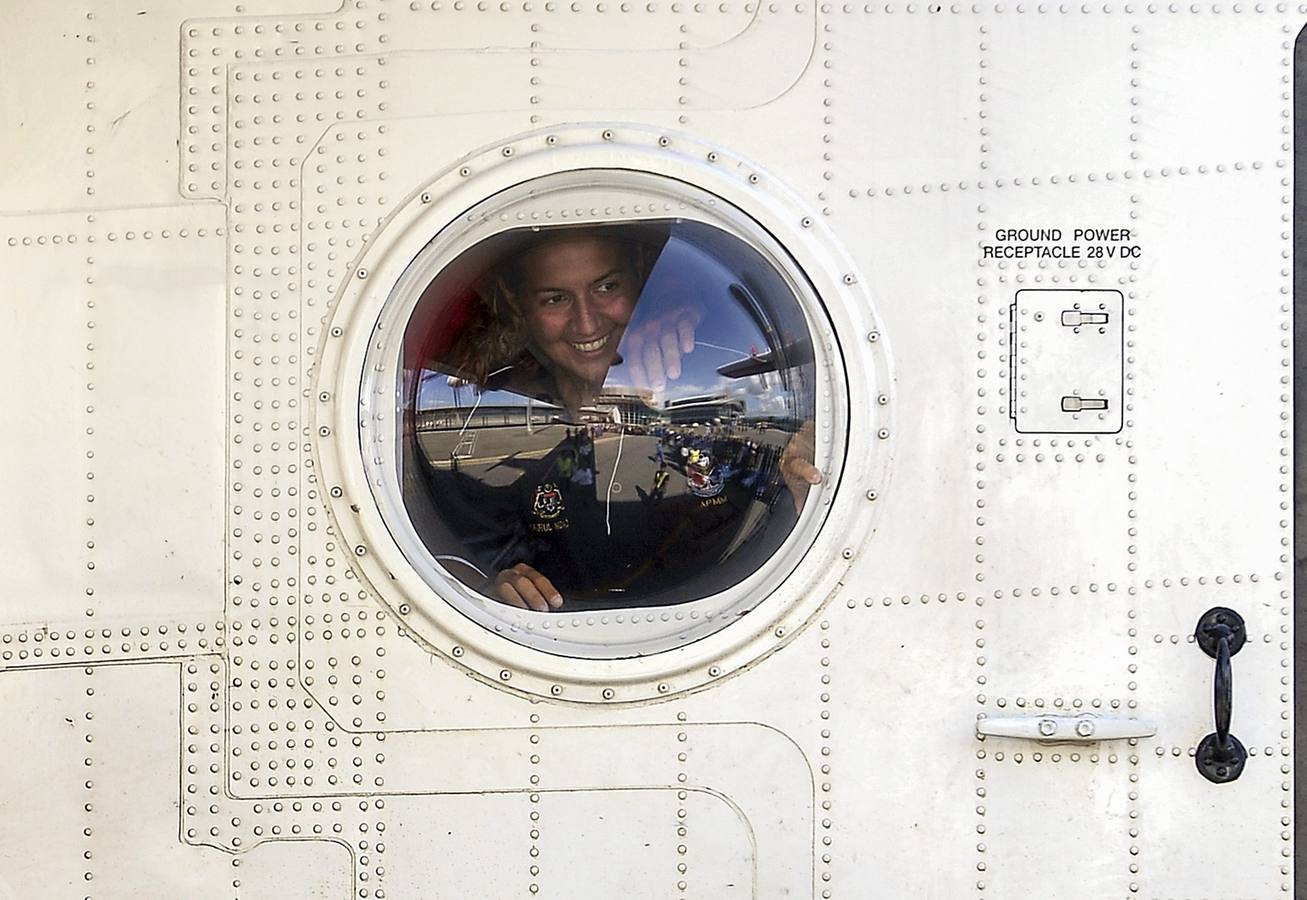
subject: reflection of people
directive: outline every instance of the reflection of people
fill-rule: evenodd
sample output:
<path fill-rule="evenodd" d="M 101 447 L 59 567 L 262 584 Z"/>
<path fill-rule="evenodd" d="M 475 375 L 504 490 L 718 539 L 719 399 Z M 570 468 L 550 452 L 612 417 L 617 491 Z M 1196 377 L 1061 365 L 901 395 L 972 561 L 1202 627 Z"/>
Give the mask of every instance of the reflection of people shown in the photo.
<path fill-rule="evenodd" d="M 529 245 L 498 268 L 482 290 L 480 318 L 464 332 L 449 354 L 448 365 L 483 389 L 507 389 L 558 404 L 576 421 L 594 404 L 613 366 L 623 364 L 635 384 L 657 392 L 682 374 L 682 357 L 695 349 L 694 330 L 703 319 L 703 311 L 685 305 L 648 317 L 640 328 L 631 328 L 636 305 L 659 249 L 658 242 L 615 229 L 604 232 L 589 229 L 535 234 Z M 611 510 L 595 502 L 596 447 L 587 427 L 539 460 L 528 465 L 511 492 L 515 534 L 497 557 L 486 591 L 503 603 L 545 612 L 563 606 L 561 587 L 580 595 L 589 590 L 625 591 L 652 571 L 668 571 L 730 552 L 738 545 L 741 516 L 767 492 L 748 488 L 719 454 L 694 449 L 686 471 L 688 493 L 665 499 L 668 476 L 661 469 L 653 484 L 654 505 L 638 504 L 636 523 L 628 510 L 615 535 Z M 798 512 L 810 485 L 821 482 L 821 472 L 813 465 L 810 423 L 781 453 L 780 470 Z"/>

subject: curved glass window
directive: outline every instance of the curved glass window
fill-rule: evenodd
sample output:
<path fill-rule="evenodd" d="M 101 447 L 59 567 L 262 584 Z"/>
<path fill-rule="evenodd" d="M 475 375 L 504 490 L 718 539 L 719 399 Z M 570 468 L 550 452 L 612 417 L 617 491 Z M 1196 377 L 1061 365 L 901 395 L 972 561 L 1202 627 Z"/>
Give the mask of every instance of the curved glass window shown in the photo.
<path fill-rule="evenodd" d="M 400 482 L 405 509 L 422 544 L 447 574 L 493 604 L 546 614 L 687 604 L 729 590 L 757 572 L 784 544 L 824 475 L 812 449 L 818 380 L 811 335 L 792 282 L 747 241 L 705 222 L 665 219 L 627 223 L 516 229 L 488 237 L 457 255 L 426 284 L 405 327 L 402 355 L 403 422 Z"/>

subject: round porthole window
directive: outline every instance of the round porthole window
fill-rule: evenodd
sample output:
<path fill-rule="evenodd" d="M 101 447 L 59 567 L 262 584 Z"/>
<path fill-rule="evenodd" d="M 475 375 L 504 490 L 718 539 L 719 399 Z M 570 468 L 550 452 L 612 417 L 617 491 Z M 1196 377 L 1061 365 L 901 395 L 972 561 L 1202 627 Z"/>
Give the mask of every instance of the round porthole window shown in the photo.
<path fill-rule="evenodd" d="M 367 350 L 360 393 L 363 458 L 368 482 L 391 537 L 430 590 L 430 599 L 517 643 L 567 658 L 620 659 L 675 649 L 728 627 L 755 609 L 800 565 L 823 524 L 843 463 L 841 362 L 831 341 L 821 300 L 792 256 L 753 218 L 721 198 L 673 178 L 625 170 L 583 170 L 535 178 L 493 195 L 435 234 L 408 264 L 387 295 Z"/>

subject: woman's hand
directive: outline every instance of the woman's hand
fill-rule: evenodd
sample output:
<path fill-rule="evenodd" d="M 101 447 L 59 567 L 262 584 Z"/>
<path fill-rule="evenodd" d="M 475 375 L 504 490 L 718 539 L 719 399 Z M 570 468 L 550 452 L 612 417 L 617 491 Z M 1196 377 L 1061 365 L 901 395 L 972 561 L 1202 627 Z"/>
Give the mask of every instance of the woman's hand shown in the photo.
<path fill-rule="evenodd" d="M 490 595 L 499 602 L 525 609 L 546 612 L 562 607 L 563 598 L 546 576 L 525 563 L 520 563 L 499 572 L 490 585 Z"/>
<path fill-rule="evenodd" d="M 636 388 L 648 389 L 660 394 L 665 389 L 668 381 L 680 378 L 682 371 L 682 357 L 695 349 L 695 330 L 705 317 L 699 307 L 686 305 L 661 313 L 627 331 L 623 338 L 622 356 Z"/>
<path fill-rule="evenodd" d="M 822 473 L 812 462 L 814 454 L 814 427 L 812 422 L 808 421 L 796 432 L 783 449 L 779 464 L 780 473 L 793 499 L 796 513 L 802 510 L 810 487 L 821 483 L 823 479 Z"/>

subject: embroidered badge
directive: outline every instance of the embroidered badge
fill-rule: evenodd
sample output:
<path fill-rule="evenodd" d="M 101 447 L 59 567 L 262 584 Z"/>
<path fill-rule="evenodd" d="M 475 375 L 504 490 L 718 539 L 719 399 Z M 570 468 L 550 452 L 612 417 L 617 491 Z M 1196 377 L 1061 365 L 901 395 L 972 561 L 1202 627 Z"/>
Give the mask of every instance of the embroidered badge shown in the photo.
<path fill-rule="evenodd" d="M 557 485 L 551 481 L 546 481 L 537 486 L 532 505 L 532 513 L 541 520 L 551 520 L 557 518 L 564 510 L 563 497 Z"/>
<path fill-rule="evenodd" d="M 725 480 L 721 468 L 715 465 L 709 454 L 703 453 L 687 466 L 687 486 L 691 493 L 700 498 L 709 498 L 717 496 L 724 488 Z"/>

